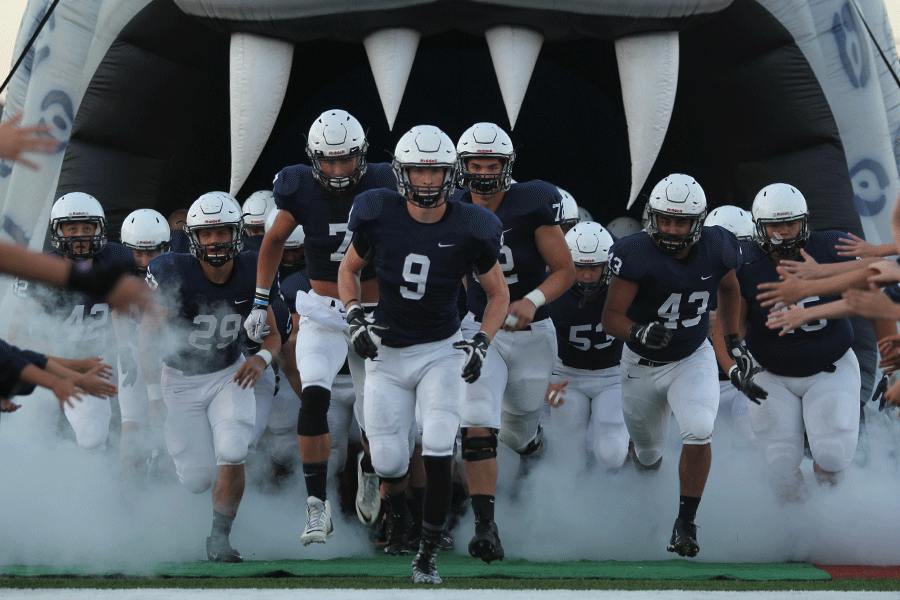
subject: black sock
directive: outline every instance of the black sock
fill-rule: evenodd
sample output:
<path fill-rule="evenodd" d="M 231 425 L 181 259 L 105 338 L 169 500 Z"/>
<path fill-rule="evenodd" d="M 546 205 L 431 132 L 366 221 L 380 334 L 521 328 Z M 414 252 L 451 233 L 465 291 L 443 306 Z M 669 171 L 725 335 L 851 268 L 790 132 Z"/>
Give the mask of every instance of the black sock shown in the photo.
<path fill-rule="evenodd" d="M 405 491 L 394 494 L 387 493 L 388 504 L 391 514 L 396 515 L 403 515 L 408 512 L 408 508 Z"/>
<path fill-rule="evenodd" d="M 475 494 L 470 496 L 472 505 L 473 512 L 477 521 L 482 522 L 490 521 L 494 520 L 494 512 L 495 498 L 493 495 L 479 494 Z"/>
<path fill-rule="evenodd" d="M 303 468 L 308 496 L 313 496 L 324 502 L 326 499 L 327 473 L 328 462 L 309 463 L 303 462 Z"/>
<path fill-rule="evenodd" d="M 680 519 L 690 522 L 694 521 L 701 498 L 681 495 L 680 497 L 679 516 Z"/>
<path fill-rule="evenodd" d="M 229 537 L 235 517 L 221 514 L 214 510 L 211 534 L 212 537 L 223 537 L 227 539 Z"/>
<path fill-rule="evenodd" d="M 412 497 L 408 500 L 411 514 L 412 516 L 414 529 L 421 524 L 423 518 L 425 487 L 412 487 L 411 485 L 410 489 Z"/>
<path fill-rule="evenodd" d="M 423 523 L 429 523 L 438 528 L 442 529 L 444 525 L 449 511 L 452 483 L 451 464 L 452 456 L 423 456 L 423 460 L 427 483 L 425 493 L 423 513 Z"/>
<path fill-rule="evenodd" d="M 364 473 L 370 474 L 375 472 L 371 462 L 371 457 L 368 452 L 363 452 L 363 456 L 360 462 L 360 467 Z"/>
<path fill-rule="evenodd" d="M 432 544 L 437 544 L 440 542 L 444 528 L 444 526 L 435 526 L 426 522 L 423 522 L 422 527 L 422 538 Z"/>

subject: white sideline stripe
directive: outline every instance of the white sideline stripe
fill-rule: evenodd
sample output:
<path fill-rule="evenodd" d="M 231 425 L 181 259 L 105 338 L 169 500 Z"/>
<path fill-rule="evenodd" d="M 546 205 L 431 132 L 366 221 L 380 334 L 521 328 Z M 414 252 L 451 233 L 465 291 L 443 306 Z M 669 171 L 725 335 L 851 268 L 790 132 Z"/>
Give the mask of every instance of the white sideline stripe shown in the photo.
<path fill-rule="evenodd" d="M 7 599 L 27 598 L 71 600 L 156 600 L 174 598 L 192 600 L 233 600 L 251 598 L 255 600 L 295 600 L 299 595 L 314 594 L 317 600 L 419 600 L 424 595 L 441 600 L 470 600 L 481 592 L 491 595 L 493 600 L 617 600 L 624 598 L 631 600 L 800 600 L 886 600 L 889 596 L 896 597 L 896 592 L 850 591 L 706 591 L 663 590 L 639 591 L 607 590 L 557 590 L 437 589 L 424 587 L 414 589 L 307 589 L 303 588 L 276 590 L 248 589 L 212 589 L 200 590 L 171 588 L 159 589 L 54 589 L 0 590 L 0 597 Z"/>

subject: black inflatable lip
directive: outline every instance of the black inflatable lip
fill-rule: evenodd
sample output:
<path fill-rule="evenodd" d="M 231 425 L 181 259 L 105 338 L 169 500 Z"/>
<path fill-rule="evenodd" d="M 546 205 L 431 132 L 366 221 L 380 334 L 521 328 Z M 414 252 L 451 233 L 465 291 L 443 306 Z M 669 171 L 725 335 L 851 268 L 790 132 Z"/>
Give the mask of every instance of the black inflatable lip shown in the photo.
<path fill-rule="evenodd" d="M 483 35 L 486 30 L 499 25 L 526 26 L 540 31 L 548 41 L 588 37 L 609 40 L 625 36 L 656 31 L 682 30 L 728 7 L 734 0 L 708 0 L 699 7 L 692 3 L 654 0 L 599 0 L 592 2 L 565 0 L 487 2 L 479 0 L 405 0 L 390 2 L 391 8 L 385 9 L 385 0 L 355 0 L 352 11 L 346 11 L 347 3 L 310 1 L 276 3 L 272 6 L 237 7 L 234 1 L 175 0 L 176 5 L 186 13 L 199 18 L 215 29 L 226 32 L 254 33 L 295 42 L 323 39 L 359 43 L 371 32 L 385 28 L 404 27 L 416 29 L 426 37 L 456 30 L 475 35 Z"/>

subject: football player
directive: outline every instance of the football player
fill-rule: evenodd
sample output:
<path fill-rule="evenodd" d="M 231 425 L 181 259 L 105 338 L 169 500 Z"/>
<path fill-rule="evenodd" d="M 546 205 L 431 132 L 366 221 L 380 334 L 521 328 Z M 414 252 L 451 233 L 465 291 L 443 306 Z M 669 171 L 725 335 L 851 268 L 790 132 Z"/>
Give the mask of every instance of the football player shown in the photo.
<path fill-rule="evenodd" d="M 500 265 L 510 292 L 509 315 L 486 356 L 483 377 L 466 388 L 467 398 L 462 419 L 462 449 L 468 485 L 476 520 L 475 534 L 469 545 L 470 554 L 487 562 L 502 560 L 504 554 L 494 516 L 497 473 L 496 451 L 498 438 L 522 457 L 536 457 L 542 445 L 542 432 L 539 423 L 544 397 L 557 353 L 556 334 L 544 303 L 555 300 L 575 283 L 574 264 L 559 223 L 562 218 L 562 200 L 557 187 L 542 181 L 510 183 L 515 154 L 509 135 L 494 123 L 477 123 L 464 132 L 457 144 L 459 186 L 467 191 L 458 200 L 484 207 L 496 214 L 503 226 Z M 486 303 L 486 295 L 475 273 L 468 273 L 466 283 L 469 314 L 463 322 L 463 332 L 469 338 L 481 327 Z"/>
<path fill-rule="evenodd" d="M 45 341 L 52 346 L 51 354 L 67 358 L 84 359 L 101 356 L 111 356 L 116 350 L 116 341 L 111 321 L 111 308 L 101 298 L 81 292 L 57 290 L 31 284 L 18 278 L 15 283 L 15 293 L 36 300 L 46 313 L 61 320 L 61 328 L 53 330 L 50 338 Z M 124 265 L 133 272 L 134 260 L 129 250 L 116 243 L 107 243 L 105 214 L 101 204 L 93 197 L 83 192 L 71 192 L 59 198 L 52 207 L 50 224 L 52 253 L 75 263 L 79 269 L 95 267 L 113 269 Z M 96 450 L 105 449 L 112 411 L 109 398 L 85 395 L 82 402 L 64 408 L 64 412 L 74 431 L 77 444 L 83 449 Z M 20 302 L 12 319 L 10 337 L 14 344 L 23 338 L 25 324 L 29 321 L 24 312 L 28 306 Z"/>
<path fill-rule="evenodd" d="M 562 199 L 562 217 L 560 221 L 560 226 L 564 234 L 568 232 L 572 227 L 579 222 L 579 213 L 577 203 L 572 195 L 564 189 L 557 187 Z"/>
<path fill-rule="evenodd" d="M 545 400 L 552 408 L 553 429 L 560 440 L 566 440 L 576 452 L 583 452 L 587 443 L 594 458 L 612 472 L 619 470 L 626 461 L 629 439 L 623 416 L 619 365 L 623 342 L 604 333 L 600 320 L 609 282 L 608 253 L 614 241 L 608 231 L 598 223 L 589 221 L 576 224 L 566 235 L 576 273 L 576 283 L 571 289 L 548 305 L 548 311 L 556 329 L 558 356 Z"/>
<path fill-rule="evenodd" d="M 836 484 L 852 459 L 858 443 L 859 428 L 860 366 L 852 347 L 854 332 L 847 315 L 853 313 L 836 296 L 814 295 L 800 299 L 792 311 L 803 310 L 808 318 L 789 325 L 781 320 L 781 306 L 769 307 L 767 302 L 759 299 L 759 284 L 779 280 L 777 268 L 782 260 L 799 260 L 802 250 L 820 264 L 854 260 L 839 255 L 836 246 L 843 235 L 836 231 L 810 232 L 807 204 L 801 192 L 789 184 L 775 183 L 758 191 L 752 206 L 755 243 L 745 245 L 746 261 L 738 273 L 742 298 L 741 317 L 748 325 L 746 345 L 763 370 L 754 379 L 770 393 L 766 403 L 748 406 L 751 424 L 772 476 L 773 485 L 781 500 L 787 502 L 803 500 L 806 494 L 800 465 L 804 450 L 804 432 L 808 438 L 816 481 L 825 484 Z M 893 321 L 874 320 L 873 324 L 879 339 L 897 331 Z M 722 346 L 716 349 L 724 369 L 734 362 Z"/>
<path fill-rule="evenodd" d="M 242 213 L 244 221 L 245 231 L 244 250 L 259 251 L 265 231 L 266 218 L 275 210 L 274 195 L 270 190 L 260 190 L 250 195 L 244 202 L 242 206 Z"/>
<path fill-rule="evenodd" d="M 725 333 L 736 337 L 739 293 L 735 270 L 741 262 L 741 251 L 736 237 L 720 227 L 703 228 L 707 211 L 705 192 L 692 176 L 673 173 L 655 185 L 649 197 L 647 230 L 617 240 L 608 255 L 612 277 L 601 323 L 607 334 L 626 341 L 620 365 L 624 417 L 639 465 L 654 471 L 660 467 L 667 439 L 670 415 L 674 414 L 680 428 L 683 446 L 679 465 L 680 487 L 680 508 L 667 549 L 682 556 L 694 557 L 699 551 L 694 521 L 711 465 L 711 439 L 719 401 L 718 374 L 713 348 L 708 339 L 709 311 L 719 307 L 718 319 Z M 738 373 L 749 386 L 749 368 L 739 362 Z"/>
<path fill-rule="evenodd" d="M 327 466 L 331 448 L 327 418 L 333 382 L 344 361 L 348 360 L 358 398 L 362 398 L 365 373 L 363 362 L 355 353 L 348 354 L 349 338 L 344 310 L 338 299 L 337 271 L 352 238 L 347 226 L 350 209 L 357 195 L 367 190 L 397 187 L 390 164 L 367 164 L 366 153 L 368 146 L 363 128 L 355 118 L 341 110 L 328 110 L 315 120 L 309 132 L 306 150 L 313 166 L 297 165 L 285 168 L 274 179 L 274 199 L 278 211 L 273 226 L 266 234 L 261 247 L 254 308 L 244 325 L 250 338 L 258 340 L 263 330 L 270 285 L 280 263 L 285 242 L 299 224 L 304 228 L 307 271 L 313 291 L 297 295 L 297 361 L 303 388 L 297 430 L 307 490 L 307 522 L 300 540 L 305 545 L 325 542 L 333 533 L 331 506 L 326 494 Z M 378 288 L 373 266 L 369 265 L 362 274 L 362 291 L 359 300 L 369 307 L 378 301 Z M 377 517 L 378 506 L 358 506 L 358 513 L 367 525 Z M 370 461 L 363 458 L 363 472 L 374 472 Z"/>
<path fill-rule="evenodd" d="M 719 371 L 720 389 L 720 399 L 719 408 L 727 410 L 731 420 L 732 434 L 732 445 L 737 448 L 749 448 L 755 444 L 755 439 L 749 419 L 747 397 L 733 385 L 727 373 L 720 367 Z M 709 212 L 704 222 L 705 227 L 720 226 L 733 233 L 740 243 L 752 241 L 754 233 L 754 227 L 751 214 L 737 206 L 723 205 Z M 710 340 L 714 335 L 716 311 L 710 311 Z M 742 338 L 745 333 L 746 326 L 741 326 Z"/>
<path fill-rule="evenodd" d="M 162 419 L 164 408 L 159 400 L 151 408 L 146 393 L 147 388 L 142 371 L 138 367 L 137 329 L 140 317 L 128 315 L 115 318 L 114 322 L 119 338 L 128 342 L 122 346 L 119 358 L 119 400 L 122 422 L 120 458 L 125 473 L 133 475 L 150 458 L 152 450 L 161 451 L 161 441 L 145 439 L 149 426 L 161 433 Z M 159 212 L 151 209 L 139 209 L 129 214 L 123 222 L 121 230 L 121 244 L 130 249 L 133 254 L 137 274 L 145 279 L 148 263 L 161 253 L 169 251 L 170 230 L 167 221 Z"/>
<path fill-rule="evenodd" d="M 422 431 L 423 461 L 427 480 L 420 545 L 412 566 L 413 583 L 442 583 L 434 563 L 447 517 L 451 494 L 451 463 L 464 400 L 464 383 L 477 381 L 492 338 L 507 315 L 508 293 L 499 261 L 502 228 L 499 219 L 481 207 L 459 202 L 448 202 L 454 188 L 457 154 L 449 137 L 434 126 L 416 126 L 400 138 L 395 151 L 393 165 L 398 191 L 376 190 L 359 195 L 354 204 L 348 226 L 354 237 L 339 270 L 339 287 L 356 353 L 367 358 L 364 415 L 373 466 L 386 485 L 391 513 L 405 512 L 408 470 L 412 449 L 408 435 L 418 409 Z M 463 275 L 478 276 L 485 301 L 482 323 L 470 339 L 462 339 L 457 299 Z M 381 298 L 371 318 L 366 316 L 360 301 L 362 275 L 370 262 L 375 264 Z"/>
<path fill-rule="evenodd" d="M 244 489 L 244 464 L 255 422 L 255 400 L 252 388 L 282 346 L 271 307 L 265 320 L 272 334 L 265 337 L 260 351 L 245 360 L 242 355 L 241 324 L 251 310 L 256 278 L 256 256 L 253 252 L 242 253 L 242 225 L 240 208 L 230 195 L 211 191 L 192 204 L 184 226 L 191 243 L 191 254 L 164 253 L 152 260 L 146 276 L 151 286 L 160 290 L 171 303 L 160 319 L 145 314 L 141 324 L 140 353 L 150 401 L 164 399 L 168 412 L 165 422 L 166 443 L 181 482 L 191 493 L 203 493 L 213 485 L 213 522 L 211 536 L 207 538 L 207 555 L 210 561 L 241 562 L 243 557 L 230 545 L 229 535 Z M 162 359 L 162 372 L 155 368 Z"/>

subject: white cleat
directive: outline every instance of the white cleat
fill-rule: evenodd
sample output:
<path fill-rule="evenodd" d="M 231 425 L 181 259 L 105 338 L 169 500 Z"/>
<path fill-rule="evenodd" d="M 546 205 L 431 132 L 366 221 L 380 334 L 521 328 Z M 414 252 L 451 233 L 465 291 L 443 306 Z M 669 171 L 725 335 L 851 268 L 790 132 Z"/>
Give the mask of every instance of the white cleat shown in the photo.
<path fill-rule="evenodd" d="M 372 525 L 379 513 L 381 504 L 379 477 L 374 473 L 366 473 L 362 470 L 361 463 L 364 453 L 360 452 L 358 456 L 357 464 L 358 470 L 358 486 L 355 505 L 358 518 L 364 525 L 368 526 Z"/>
<path fill-rule="evenodd" d="M 307 498 L 307 522 L 303 533 L 300 540 L 305 547 L 313 543 L 325 543 L 327 539 L 332 537 L 333 533 L 333 526 L 331 516 L 331 506 L 328 500 L 322 501 L 315 497 L 311 496 Z"/>

